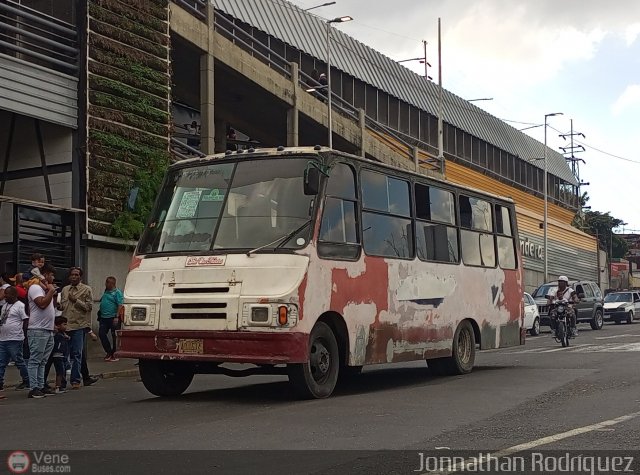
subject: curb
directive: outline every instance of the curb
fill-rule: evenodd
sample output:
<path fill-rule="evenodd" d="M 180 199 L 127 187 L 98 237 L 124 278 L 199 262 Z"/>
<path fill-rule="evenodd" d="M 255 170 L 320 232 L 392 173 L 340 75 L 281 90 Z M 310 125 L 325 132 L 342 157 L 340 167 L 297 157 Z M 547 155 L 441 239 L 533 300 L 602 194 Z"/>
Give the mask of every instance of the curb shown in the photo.
<path fill-rule="evenodd" d="M 91 375 L 100 379 L 110 379 L 118 377 L 128 377 L 139 376 L 139 371 L 137 367 L 131 369 L 111 371 Z M 17 383 L 12 383 L 4 385 L 4 389 L 13 389 L 21 383 Z"/>

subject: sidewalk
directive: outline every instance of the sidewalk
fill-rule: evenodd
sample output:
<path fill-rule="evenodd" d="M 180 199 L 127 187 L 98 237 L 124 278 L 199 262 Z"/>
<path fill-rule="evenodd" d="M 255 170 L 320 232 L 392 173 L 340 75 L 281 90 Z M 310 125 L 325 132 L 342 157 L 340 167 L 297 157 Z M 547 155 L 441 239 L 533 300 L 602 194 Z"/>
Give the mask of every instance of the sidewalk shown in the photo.
<path fill-rule="evenodd" d="M 130 376 L 138 376 L 137 360 L 131 359 L 122 359 L 116 362 L 104 362 L 102 353 L 99 357 L 90 351 L 87 363 L 91 375 L 104 379 L 117 377 Z M 18 370 L 15 366 L 7 366 L 5 374 L 4 387 L 5 389 L 14 387 L 21 382 Z M 55 379 L 55 372 L 52 366 L 49 376 L 49 380 L 52 381 Z"/>

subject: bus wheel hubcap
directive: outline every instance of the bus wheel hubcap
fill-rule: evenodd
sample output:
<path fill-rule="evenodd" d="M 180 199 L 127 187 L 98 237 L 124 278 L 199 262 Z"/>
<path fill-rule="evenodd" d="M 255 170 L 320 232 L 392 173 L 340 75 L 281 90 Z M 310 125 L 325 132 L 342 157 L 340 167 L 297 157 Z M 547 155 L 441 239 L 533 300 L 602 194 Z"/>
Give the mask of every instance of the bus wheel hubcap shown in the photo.
<path fill-rule="evenodd" d="M 470 336 L 468 332 L 464 331 L 460 333 L 458 340 L 458 354 L 460 361 L 465 362 L 469 361 L 471 348 Z"/>
<path fill-rule="evenodd" d="M 330 353 L 324 344 L 319 341 L 315 341 L 311 349 L 311 356 L 310 361 L 311 365 L 311 369 L 315 379 L 321 378 L 328 373 L 331 363 L 331 357 Z"/>

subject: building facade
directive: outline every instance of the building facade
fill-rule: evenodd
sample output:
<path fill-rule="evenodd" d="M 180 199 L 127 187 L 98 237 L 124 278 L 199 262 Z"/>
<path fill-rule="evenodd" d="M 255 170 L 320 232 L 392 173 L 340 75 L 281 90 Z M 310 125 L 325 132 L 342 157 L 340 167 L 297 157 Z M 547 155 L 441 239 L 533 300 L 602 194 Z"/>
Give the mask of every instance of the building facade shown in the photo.
<path fill-rule="evenodd" d="M 224 151 L 237 134 L 245 141 L 263 146 L 326 144 L 327 115 L 323 97 L 305 91 L 318 71 L 326 71 L 326 23 L 284 0 L 216 0 L 212 3 L 196 0 L 123 2 L 116 0 L 0 0 L 0 121 L 0 153 L 4 153 L 0 197 L 0 268 L 10 272 L 27 267 L 30 252 L 43 251 L 58 268 L 78 264 L 87 268 L 89 284 L 99 288 L 108 274 L 124 279 L 132 251 L 167 163 L 194 153 Z M 548 250 L 543 249 L 543 145 L 452 93 L 444 91 L 443 161 L 438 155 L 438 86 L 337 30 L 330 49 L 335 60 L 330 71 L 334 104 L 334 146 L 339 149 L 429 173 L 443 173 L 447 180 L 510 197 L 516 201 L 526 288 L 532 290 L 543 281 L 544 253 L 548 253 L 549 277 L 565 274 L 571 278 L 599 281 L 597 240 L 570 226 L 577 208 L 579 183 L 562 155 L 548 148 Z M 182 104 L 172 111 L 171 102 Z"/>

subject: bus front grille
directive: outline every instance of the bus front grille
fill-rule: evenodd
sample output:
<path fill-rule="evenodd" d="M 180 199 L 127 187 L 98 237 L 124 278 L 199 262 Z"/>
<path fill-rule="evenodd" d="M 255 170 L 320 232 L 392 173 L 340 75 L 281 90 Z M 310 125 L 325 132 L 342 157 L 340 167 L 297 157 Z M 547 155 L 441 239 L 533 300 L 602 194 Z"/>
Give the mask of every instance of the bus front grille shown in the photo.
<path fill-rule="evenodd" d="M 229 287 L 227 286 L 225 287 L 177 287 L 173 289 L 173 294 L 195 294 L 218 293 L 229 293 Z"/>
<path fill-rule="evenodd" d="M 194 313 L 176 312 L 172 312 L 171 315 L 171 319 L 176 320 L 190 320 L 217 319 L 226 320 L 228 314 L 219 312 Z"/>

